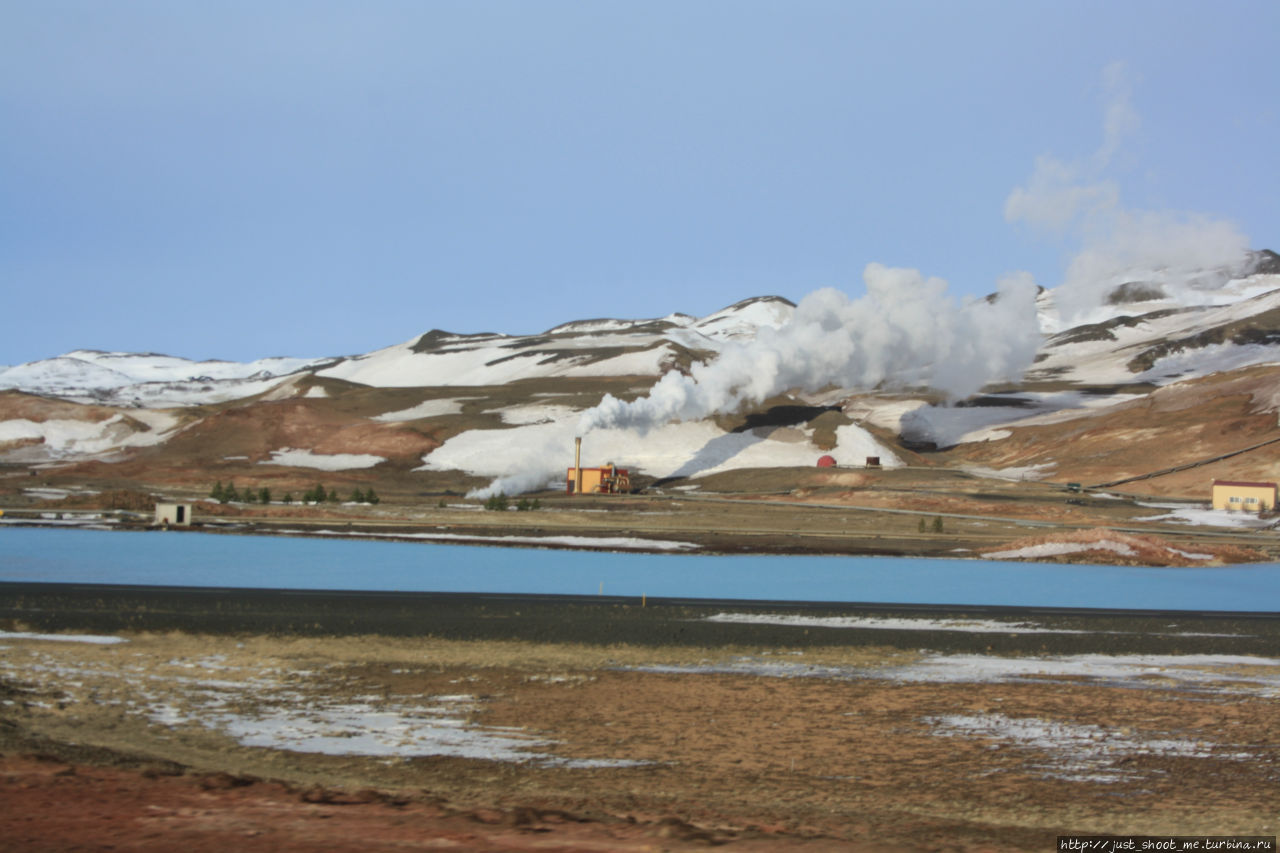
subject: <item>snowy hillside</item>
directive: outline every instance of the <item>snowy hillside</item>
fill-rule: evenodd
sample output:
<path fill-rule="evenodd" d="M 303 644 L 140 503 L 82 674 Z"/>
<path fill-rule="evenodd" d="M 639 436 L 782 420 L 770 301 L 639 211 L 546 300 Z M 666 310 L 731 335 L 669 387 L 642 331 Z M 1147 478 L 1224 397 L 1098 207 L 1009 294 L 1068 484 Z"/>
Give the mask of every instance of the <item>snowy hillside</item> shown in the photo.
<path fill-rule="evenodd" d="M 727 341 L 753 338 L 762 327 L 781 327 L 790 317 L 795 305 L 774 296 L 743 301 L 699 320 L 678 313 L 652 320 L 626 320 L 606 319 L 569 322 L 536 336 L 458 335 L 436 332 L 365 355 L 349 358 L 318 372 L 317 376 L 342 379 L 376 387 L 439 386 L 494 386 L 520 379 L 558 377 L 657 376 L 689 354 L 720 351 Z"/>
<path fill-rule="evenodd" d="M 330 362 L 332 359 L 268 358 L 246 363 L 213 360 L 200 362 L 159 354 L 138 354 L 79 350 L 60 356 L 0 370 L 0 389 L 10 388 L 36 394 L 83 402 L 105 402 L 123 406 L 166 407 L 225 401 L 261 393 L 279 382 L 280 377 Z"/>
<path fill-rule="evenodd" d="M 189 360 L 165 355 L 81 351 L 0 370 L 0 462 L 33 465 L 160 458 L 168 451 L 180 462 L 218 446 L 214 464 L 241 463 L 253 472 L 279 468 L 460 473 L 490 479 L 509 495 L 562 479 L 572 438 L 581 434 L 594 465 L 610 460 L 650 478 L 690 478 L 742 468 L 812 465 L 824 453 L 851 467 L 874 455 L 893 468 L 919 448 L 987 448 L 969 457 L 1009 466 L 1003 476 L 1040 477 L 1056 470 L 1050 451 L 1028 462 L 997 462 L 994 444 L 1018 445 L 1017 430 L 1110 416 L 1154 393 L 1216 373 L 1280 362 L 1280 257 L 1258 252 L 1261 264 L 1253 274 L 1220 273 L 1167 282 L 1154 271 L 1126 274 L 1102 285 L 1108 299 L 1074 320 L 1062 319 L 1060 292 L 1029 290 L 1021 304 L 994 297 L 984 305 L 1019 309 L 1031 328 L 1008 331 L 1029 367 L 1017 382 L 993 379 L 982 394 L 948 396 L 945 385 L 922 387 L 934 370 L 903 374 L 894 361 L 910 346 L 929 356 L 932 337 L 1001 323 L 961 327 L 938 323 L 936 298 L 904 313 L 895 301 L 906 271 L 877 270 L 880 307 L 854 304 L 831 291 L 797 305 L 775 296 L 748 299 L 699 319 L 679 313 L 651 319 L 575 320 L 534 335 L 459 334 L 437 331 L 363 355 L 318 359 L 272 358 L 246 363 Z M 643 427 L 596 418 L 604 402 L 622 410 L 662 389 L 680 396 L 726 365 L 737 366 L 724 382 L 724 403 L 699 414 L 658 418 Z M 778 363 L 820 366 L 830 363 L 879 365 L 882 378 L 857 385 L 858 372 L 838 369 L 817 383 Z M 748 399 L 733 395 L 770 368 L 786 381 Z M 744 412 L 772 412 L 766 421 L 743 421 Z M 952 367 L 964 371 L 965 346 L 959 346 Z M 913 333 L 907 321 L 923 323 L 927 333 Z"/>

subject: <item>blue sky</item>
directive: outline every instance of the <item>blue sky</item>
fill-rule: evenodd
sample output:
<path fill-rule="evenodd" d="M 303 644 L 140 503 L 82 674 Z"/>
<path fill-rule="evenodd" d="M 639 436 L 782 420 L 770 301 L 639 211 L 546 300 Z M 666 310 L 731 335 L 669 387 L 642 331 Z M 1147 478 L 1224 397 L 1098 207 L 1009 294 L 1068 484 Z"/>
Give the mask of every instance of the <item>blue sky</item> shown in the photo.
<path fill-rule="evenodd" d="M 1006 218 L 1006 201 L 1048 155 L 1087 187 L 1106 183 L 1127 210 L 1198 214 L 1231 225 L 1255 247 L 1280 248 L 1280 5 L 1271 0 L 1208 2 L 598 2 L 80 2 L 9 0 L 0 6 L 0 285 L 5 319 L 0 364 L 15 364 L 83 347 L 243 360 L 270 355 L 335 355 L 368 351 L 432 329 L 533 333 L 573 318 L 705 314 L 745 297 L 773 293 L 794 299 L 828 285 L 858 296 L 866 263 L 911 267 L 948 280 L 957 295 L 988 293 L 1002 274 L 1026 269 L 1044 286 L 1058 285 L 1088 228 L 1045 231 L 1028 218 Z"/>

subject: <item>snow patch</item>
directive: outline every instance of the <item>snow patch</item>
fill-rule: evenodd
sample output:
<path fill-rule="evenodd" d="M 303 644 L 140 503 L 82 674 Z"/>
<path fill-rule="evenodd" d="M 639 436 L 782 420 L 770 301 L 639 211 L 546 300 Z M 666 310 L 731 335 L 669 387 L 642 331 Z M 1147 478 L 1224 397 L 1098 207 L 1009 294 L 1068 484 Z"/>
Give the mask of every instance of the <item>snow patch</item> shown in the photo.
<path fill-rule="evenodd" d="M 258 464 L 273 464 L 294 467 L 300 467 L 331 471 L 369 468 L 386 461 L 385 457 L 368 454 L 316 454 L 308 449 L 299 449 L 283 448 L 283 449 L 271 451 L 272 459 Z"/>
<path fill-rule="evenodd" d="M 0 631 L 0 640 L 28 640 L 62 642 L 74 642 L 101 645 L 110 645 L 128 642 L 125 638 L 105 635 L 44 634 L 46 633 L 14 632 Z"/>
<path fill-rule="evenodd" d="M 978 633 L 1033 634 L 1070 634 L 1091 633 L 1080 630 L 1048 628 L 1029 622 L 1005 622 L 983 619 L 942 619 L 920 618 L 864 617 L 819 617 L 784 614 L 744 613 L 729 613 L 725 612 L 706 617 L 706 621 L 729 623 L 853 629 L 934 631 L 946 631 Z"/>
<path fill-rule="evenodd" d="M 1127 759 L 1145 755 L 1243 760 L 1254 757 L 1249 752 L 1228 752 L 1212 742 L 1163 737 L 1144 738 L 1131 730 L 1034 718 L 1015 718 L 1000 714 L 977 714 L 973 715 L 948 715 L 922 718 L 940 736 L 988 740 L 1036 754 L 1025 766 L 1045 777 L 1070 781 L 1107 783 L 1127 781 L 1144 775 L 1128 768 Z"/>
<path fill-rule="evenodd" d="M 1085 543 L 1073 542 L 1055 542 L 1039 544 L 1018 549 L 984 552 L 984 558 L 995 559 L 1026 559 L 1065 555 L 1090 551 L 1103 550 L 1126 556 L 1135 555 L 1133 549 L 1124 543 L 1106 540 Z"/>
<path fill-rule="evenodd" d="M 1260 519 L 1255 515 L 1242 512 L 1232 512 L 1174 503 L 1137 502 L 1137 506 L 1170 510 L 1164 514 L 1140 517 L 1136 521 L 1166 521 L 1196 525 L 1258 529 L 1272 526 L 1275 522 L 1271 519 Z"/>
<path fill-rule="evenodd" d="M 383 422 L 403 422 L 432 417 L 436 417 L 461 413 L 464 401 L 480 398 L 470 397 L 461 398 L 447 398 L 427 400 L 412 407 L 375 416 L 372 420 Z"/>

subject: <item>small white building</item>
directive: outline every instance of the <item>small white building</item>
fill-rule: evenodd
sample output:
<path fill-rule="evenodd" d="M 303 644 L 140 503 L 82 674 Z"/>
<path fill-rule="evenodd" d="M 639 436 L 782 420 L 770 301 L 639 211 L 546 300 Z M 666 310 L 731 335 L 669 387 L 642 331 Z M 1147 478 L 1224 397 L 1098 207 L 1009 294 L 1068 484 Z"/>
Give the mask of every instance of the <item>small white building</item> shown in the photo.
<path fill-rule="evenodd" d="M 157 503 L 155 510 L 155 524 L 169 526 L 190 526 L 192 519 L 192 513 L 193 505 L 189 503 Z"/>

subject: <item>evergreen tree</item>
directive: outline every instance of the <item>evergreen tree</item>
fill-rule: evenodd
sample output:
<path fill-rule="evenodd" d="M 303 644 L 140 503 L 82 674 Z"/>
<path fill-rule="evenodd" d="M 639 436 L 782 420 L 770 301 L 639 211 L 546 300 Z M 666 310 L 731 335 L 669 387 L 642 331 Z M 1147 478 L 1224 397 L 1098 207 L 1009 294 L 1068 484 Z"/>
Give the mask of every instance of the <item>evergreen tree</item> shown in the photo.
<path fill-rule="evenodd" d="M 331 503 L 339 503 L 340 499 L 335 489 L 330 489 L 328 496 L 328 501 Z"/>
<path fill-rule="evenodd" d="M 934 518 L 932 528 L 934 533 L 939 533 L 939 534 L 943 532 L 943 520 L 940 516 Z"/>
<path fill-rule="evenodd" d="M 923 517 L 920 517 L 918 524 L 918 533 L 925 533 L 927 529 L 926 527 L 926 523 Z"/>
<path fill-rule="evenodd" d="M 376 504 L 380 503 L 380 498 L 371 487 L 365 494 L 365 500 L 370 504 L 376 505 Z"/>
<path fill-rule="evenodd" d="M 218 480 L 210 493 L 210 498 L 216 501 L 222 502 L 224 493 L 222 483 Z"/>
<path fill-rule="evenodd" d="M 286 492 L 282 499 L 283 503 L 287 505 L 291 504 L 293 501 L 293 497 L 290 492 Z"/>
<path fill-rule="evenodd" d="M 246 503 L 253 503 L 256 499 L 256 495 L 251 486 L 246 488 L 241 496 L 241 500 Z"/>
<path fill-rule="evenodd" d="M 258 496 L 259 503 L 268 504 L 271 502 L 271 496 L 269 488 L 264 486 L 260 488 Z"/>
<path fill-rule="evenodd" d="M 235 502 L 239 500 L 238 494 L 234 485 L 234 481 L 229 481 L 229 482 L 223 493 L 223 502 L 228 503 Z"/>
<path fill-rule="evenodd" d="M 362 491 L 358 488 L 353 491 L 349 500 L 354 503 L 366 503 L 366 497 Z"/>
<path fill-rule="evenodd" d="M 539 499 L 535 498 L 532 502 L 530 506 L 531 510 L 538 510 L 541 508 Z"/>

